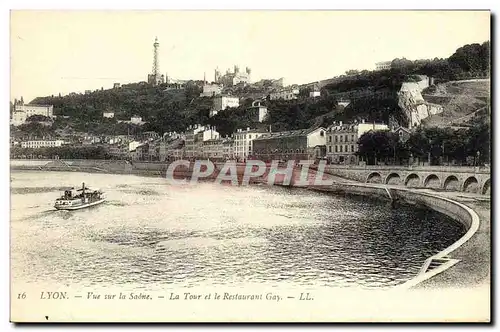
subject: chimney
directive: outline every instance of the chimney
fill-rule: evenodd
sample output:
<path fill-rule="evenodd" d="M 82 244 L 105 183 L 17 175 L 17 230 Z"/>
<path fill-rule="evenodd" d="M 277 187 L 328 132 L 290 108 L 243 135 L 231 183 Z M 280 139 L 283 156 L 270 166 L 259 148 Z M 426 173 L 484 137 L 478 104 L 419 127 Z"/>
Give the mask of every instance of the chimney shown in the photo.
<path fill-rule="evenodd" d="M 339 125 L 342 126 L 343 124 L 343 122 L 341 121 L 339 121 Z"/>

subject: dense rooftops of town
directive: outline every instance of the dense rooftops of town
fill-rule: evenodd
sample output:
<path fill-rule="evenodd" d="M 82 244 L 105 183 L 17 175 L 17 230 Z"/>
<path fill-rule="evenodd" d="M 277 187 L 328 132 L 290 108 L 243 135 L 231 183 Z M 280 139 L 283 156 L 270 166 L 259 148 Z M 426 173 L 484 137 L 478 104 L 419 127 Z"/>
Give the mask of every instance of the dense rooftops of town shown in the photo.
<path fill-rule="evenodd" d="M 236 130 L 235 134 L 242 133 L 264 133 L 268 132 L 266 130 L 258 129 L 253 129 L 247 128 L 245 129 L 237 129 L 237 132 Z"/>
<path fill-rule="evenodd" d="M 295 130 L 287 131 L 275 132 L 267 133 L 261 137 L 254 139 L 257 140 L 273 139 L 275 138 L 294 137 L 304 136 L 309 134 L 319 129 L 325 129 L 322 127 L 314 127 L 312 128 Z"/>
<path fill-rule="evenodd" d="M 326 129 L 327 132 L 339 131 L 352 130 L 356 129 L 359 125 L 371 125 L 375 127 L 383 126 L 387 124 L 383 123 L 371 122 L 369 123 L 364 120 L 361 120 L 361 122 L 357 122 L 344 124 L 342 121 L 336 122 L 335 122 Z"/>

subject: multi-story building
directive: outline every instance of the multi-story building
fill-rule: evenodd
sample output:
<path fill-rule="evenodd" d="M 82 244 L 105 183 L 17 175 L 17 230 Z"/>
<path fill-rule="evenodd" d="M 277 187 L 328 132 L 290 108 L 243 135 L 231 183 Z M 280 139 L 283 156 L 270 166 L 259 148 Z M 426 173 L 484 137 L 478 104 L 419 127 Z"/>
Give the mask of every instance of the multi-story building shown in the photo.
<path fill-rule="evenodd" d="M 231 137 L 226 137 L 223 141 L 223 158 L 226 160 L 232 160 L 235 158 L 234 147 L 234 139 Z"/>
<path fill-rule="evenodd" d="M 202 156 L 202 150 L 203 142 L 211 139 L 215 139 L 220 137 L 219 133 L 216 131 L 215 127 L 203 126 L 199 125 L 195 125 L 189 127 L 185 134 L 185 158 L 194 158 Z"/>
<path fill-rule="evenodd" d="M 405 143 L 409 139 L 411 135 L 411 131 L 408 129 L 404 127 L 398 126 L 400 127 L 395 128 L 394 131 L 395 134 L 398 135 L 399 139 L 400 142 Z"/>
<path fill-rule="evenodd" d="M 138 125 L 142 125 L 143 124 L 142 117 L 138 116 L 132 116 L 130 119 L 130 123 Z"/>
<path fill-rule="evenodd" d="M 216 160 L 228 160 L 234 158 L 232 148 L 233 141 L 232 138 L 224 137 L 226 138 L 219 138 L 214 139 L 210 139 L 203 142 L 202 153 L 203 158 L 211 159 Z"/>
<path fill-rule="evenodd" d="M 222 95 L 214 97 L 212 107 L 210 111 L 210 117 L 216 115 L 219 111 L 224 110 L 227 108 L 235 108 L 239 106 L 239 99 L 238 97 L 230 96 L 223 96 Z"/>
<path fill-rule="evenodd" d="M 321 94 L 318 84 L 314 84 L 311 89 L 309 93 L 309 97 L 313 98 L 322 96 L 321 95 Z"/>
<path fill-rule="evenodd" d="M 204 84 L 202 94 L 201 92 L 200 97 L 213 97 L 221 94 L 223 89 L 222 85 L 216 84 Z"/>
<path fill-rule="evenodd" d="M 326 129 L 322 127 L 314 128 L 281 132 L 269 133 L 258 138 L 253 141 L 253 148 L 255 157 L 261 160 L 269 161 L 272 160 L 313 160 L 324 157 L 325 153 L 326 133 Z"/>
<path fill-rule="evenodd" d="M 21 147 L 24 148 L 36 148 L 55 147 L 59 147 L 63 145 L 65 141 L 61 140 L 31 140 L 29 141 L 25 141 L 21 142 Z"/>
<path fill-rule="evenodd" d="M 120 159 L 125 158 L 128 156 L 129 151 L 128 146 L 127 144 L 118 143 L 115 143 L 107 145 L 107 153 L 112 156 Z"/>
<path fill-rule="evenodd" d="M 17 102 L 14 106 L 14 110 L 13 110 L 11 122 L 14 126 L 18 126 L 25 123 L 27 119 L 31 116 L 36 115 L 41 115 L 50 118 L 54 118 L 53 111 L 53 105 L 35 105 L 25 104 L 22 102 Z"/>
<path fill-rule="evenodd" d="M 251 116 L 255 121 L 262 122 L 265 120 L 268 112 L 268 110 L 266 106 L 262 105 L 262 101 L 258 100 L 256 100 L 252 102 L 252 106 L 247 109 Z"/>
<path fill-rule="evenodd" d="M 381 62 L 377 62 L 376 65 L 376 70 L 386 70 L 391 69 L 392 63 L 392 61 L 385 61 Z"/>
<path fill-rule="evenodd" d="M 299 93 L 299 89 L 296 87 L 289 87 L 276 91 L 269 94 L 269 99 L 272 100 L 276 100 L 280 99 L 287 100 L 293 100 L 298 98 Z"/>
<path fill-rule="evenodd" d="M 160 143 L 159 154 L 159 161 L 174 160 L 181 159 L 184 155 L 184 147 L 185 143 L 184 138 L 179 135 L 173 138 L 165 140 L 165 139 Z"/>
<path fill-rule="evenodd" d="M 239 160 L 246 160 L 249 156 L 253 156 L 254 152 L 253 147 L 253 141 L 259 137 L 260 137 L 267 133 L 266 131 L 254 129 L 247 128 L 246 130 L 238 129 L 236 133 L 233 134 L 234 140 L 234 157 Z"/>
<path fill-rule="evenodd" d="M 327 159 L 336 164 L 359 164 L 359 158 L 356 154 L 358 150 L 358 139 L 365 133 L 372 130 L 374 131 L 381 130 L 389 130 L 387 124 L 367 123 L 363 120 L 359 123 L 343 124 L 341 121 L 332 125 L 327 129 L 326 152 Z"/>
<path fill-rule="evenodd" d="M 131 151 L 135 150 L 137 147 L 141 145 L 141 142 L 136 141 L 132 141 L 128 143 L 128 150 Z"/>

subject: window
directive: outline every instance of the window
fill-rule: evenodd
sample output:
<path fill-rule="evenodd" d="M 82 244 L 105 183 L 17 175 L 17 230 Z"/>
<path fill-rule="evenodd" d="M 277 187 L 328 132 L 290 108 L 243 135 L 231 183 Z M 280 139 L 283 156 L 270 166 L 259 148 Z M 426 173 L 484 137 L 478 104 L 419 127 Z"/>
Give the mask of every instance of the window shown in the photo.
<path fill-rule="evenodd" d="M 341 154 L 343 150 L 343 147 L 344 146 L 340 145 L 340 150 Z"/>
<path fill-rule="evenodd" d="M 332 140 L 332 136 L 329 136 L 329 140 L 328 140 L 331 144 Z"/>
<path fill-rule="evenodd" d="M 329 153 L 333 152 L 332 151 L 332 146 L 329 146 Z"/>
<path fill-rule="evenodd" d="M 338 141 L 338 137 L 339 136 L 335 135 L 335 143 L 339 142 Z"/>
<path fill-rule="evenodd" d="M 343 142 L 343 137 L 344 136 L 340 135 L 340 142 Z"/>
<path fill-rule="evenodd" d="M 335 145 L 335 152 L 338 152 L 338 147 L 339 146 Z"/>
<path fill-rule="evenodd" d="M 353 141 L 354 143 L 355 138 L 354 140 L 354 135 L 351 135 L 351 141 Z"/>
<path fill-rule="evenodd" d="M 356 151 L 354 149 L 354 145 L 351 145 L 351 152 L 352 152 Z"/>
<path fill-rule="evenodd" d="M 322 137 L 324 136 L 324 132 L 322 130 L 320 133 L 321 138 Z"/>

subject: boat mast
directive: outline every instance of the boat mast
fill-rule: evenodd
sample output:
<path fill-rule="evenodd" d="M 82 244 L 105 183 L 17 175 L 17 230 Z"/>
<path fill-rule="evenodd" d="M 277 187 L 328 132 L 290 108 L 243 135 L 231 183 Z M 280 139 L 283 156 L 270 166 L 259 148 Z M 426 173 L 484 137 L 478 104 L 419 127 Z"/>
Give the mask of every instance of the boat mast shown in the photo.
<path fill-rule="evenodd" d="M 85 184 L 83 181 L 82 186 L 82 202 L 85 203 Z"/>

